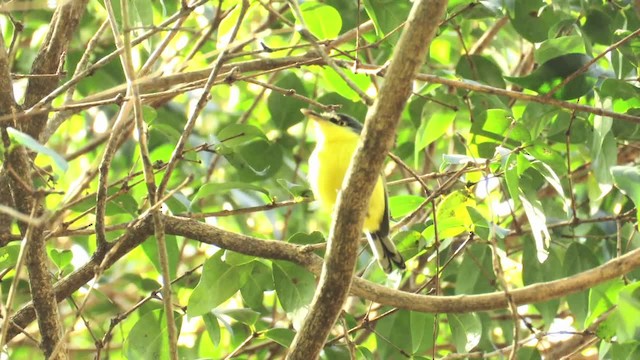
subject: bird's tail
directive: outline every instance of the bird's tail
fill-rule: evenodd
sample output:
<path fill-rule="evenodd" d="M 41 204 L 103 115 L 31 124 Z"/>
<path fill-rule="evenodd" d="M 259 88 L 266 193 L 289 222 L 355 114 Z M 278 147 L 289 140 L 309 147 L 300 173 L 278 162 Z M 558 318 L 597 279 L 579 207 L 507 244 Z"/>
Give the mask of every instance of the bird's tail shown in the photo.
<path fill-rule="evenodd" d="M 402 256 L 398 251 L 394 243 L 393 243 L 388 235 L 382 236 L 378 233 L 373 233 L 365 232 L 370 246 L 380 266 L 386 273 L 390 273 L 393 269 L 393 263 L 399 268 L 402 269 L 406 268 L 404 260 Z"/>

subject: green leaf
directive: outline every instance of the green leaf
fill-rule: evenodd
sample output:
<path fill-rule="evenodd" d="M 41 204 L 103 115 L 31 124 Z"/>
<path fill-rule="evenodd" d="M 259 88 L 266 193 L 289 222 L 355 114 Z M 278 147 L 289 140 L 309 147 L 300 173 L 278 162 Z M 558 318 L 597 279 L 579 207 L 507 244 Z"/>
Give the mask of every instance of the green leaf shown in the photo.
<path fill-rule="evenodd" d="M 246 283 L 240 289 L 244 303 L 254 310 L 259 311 L 263 310 L 264 291 L 273 290 L 273 281 L 271 268 L 260 262 L 255 262 L 253 270 Z"/>
<path fill-rule="evenodd" d="M 204 264 L 200 280 L 189 298 L 187 312 L 189 317 L 199 316 L 207 313 L 234 295 L 246 282 L 251 273 L 253 267 L 252 263 L 239 266 L 231 266 L 222 261 L 222 251 L 218 251 L 215 255 L 208 259 Z"/>
<path fill-rule="evenodd" d="M 110 216 L 122 214 L 128 214 L 137 217 L 139 213 L 138 212 L 138 205 L 136 201 L 132 195 L 128 193 L 120 195 L 113 199 L 107 202 L 106 209 L 106 215 Z"/>
<path fill-rule="evenodd" d="M 597 9 L 590 9 L 586 15 L 586 20 L 582 28 L 583 32 L 590 38 L 593 43 L 598 43 L 604 45 L 610 45 L 612 42 L 612 36 L 615 32 L 615 28 L 612 29 L 613 22 L 611 17 L 605 13 Z"/>
<path fill-rule="evenodd" d="M 511 23 L 517 32 L 526 39 L 532 42 L 541 42 L 547 39 L 549 31 L 553 24 L 560 20 L 559 16 L 554 12 L 553 6 L 545 4 L 543 0 L 515 0 L 513 11 L 509 12 Z"/>
<path fill-rule="evenodd" d="M 467 255 L 464 256 L 457 273 L 455 292 L 458 295 L 470 295 L 495 291 L 495 285 L 496 277 L 493 268 L 491 248 L 485 244 L 473 244 L 466 249 Z"/>
<path fill-rule="evenodd" d="M 244 124 L 231 124 L 221 129 L 216 136 L 221 143 L 226 147 L 234 148 L 238 146 L 246 144 L 257 139 L 267 139 L 266 135 L 256 126 Z"/>
<path fill-rule="evenodd" d="M 360 95 L 349 86 L 342 77 L 340 77 L 336 71 L 329 67 L 327 67 L 322 69 L 322 74 L 321 78 L 322 82 L 328 90 L 337 92 L 341 96 L 346 99 L 354 102 L 361 101 Z M 368 75 L 360 74 L 355 74 L 350 71 L 343 70 L 343 74 L 363 92 L 367 91 L 371 84 L 371 80 Z"/>
<path fill-rule="evenodd" d="M 637 321 L 640 317 L 640 282 L 635 282 L 624 287 L 619 294 L 619 302 L 616 310 L 619 314 L 617 325 L 617 341 L 621 343 L 636 342 L 640 339 L 640 323 Z"/>
<path fill-rule="evenodd" d="M 563 264 L 563 272 L 565 277 L 569 277 L 578 273 L 592 269 L 599 265 L 597 258 L 589 248 L 579 243 L 573 242 L 566 251 Z M 567 296 L 567 302 L 575 319 L 577 324 L 584 324 L 586 318 L 588 314 L 589 300 L 589 290 L 576 293 Z"/>
<path fill-rule="evenodd" d="M 426 199 L 424 197 L 415 195 L 401 195 L 397 196 L 393 196 L 389 198 L 389 207 L 392 219 L 398 219 L 406 215 L 411 213 L 417 209 Z"/>
<path fill-rule="evenodd" d="M 542 358 L 539 352 L 536 348 L 530 347 L 520 347 L 517 352 L 516 359 L 521 360 L 538 360 L 542 359 Z"/>
<path fill-rule="evenodd" d="M 218 35 L 216 38 L 216 48 L 219 49 L 225 48 L 228 44 L 233 30 L 238 20 L 242 10 L 242 6 L 236 2 L 231 9 L 227 8 L 223 10 L 229 11 L 228 15 L 221 20 L 217 30 Z"/>
<path fill-rule="evenodd" d="M 605 319 L 599 324 L 597 328 L 595 333 L 598 337 L 606 342 L 610 342 L 616 335 L 617 326 L 616 324 L 620 321 L 619 316 L 620 316 L 619 311 L 615 310 Z"/>
<path fill-rule="evenodd" d="M 514 123 L 511 114 L 508 110 L 500 109 L 488 109 L 481 114 L 477 120 L 471 125 L 471 133 L 475 135 L 473 139 L 473 143 L 479 143 L 484 140 L 489 139 L 495 143 L 494 148 L 498 145 L 507 144 L 514 147 L 520 145 L 524 142 L 529 142 L 531 139 L 529 131 L 525 127 L 518 123 Z M 490 154 L 479 154 L 490 157 L 494 154 L 492 149 Z"/>
<path fill-rule="evenodd" d="M 134 6 L 129 9 L 132 10 L 132 15 L 137 18 L 135 23 L 130 23 L 130 25 L 137 23 L 141 26 L 147 28 L 154 26 L 153 19 L 153 7 L 149 6 L 148 1 L 144 0 L 135 0 L 130 3 Z"/>
<path fill-rule="evenodd" d="M 299 122 L 303 119 L 303 115 L 300 111 L 301 108 L 306 107 L 306 103 L 293 97 L 284 95 L 278 92 L 272 91 L 267 100 L 267 105 L 273 121 L 280 130 L 285 130 Z M 307 92 L 301 80 L 292 72 L 287 72 L 287 74 L 277 81 L 275 85 L 281 88 L 293 91 L 304 96 L 308 96 Z"/>
<path fill-rule="evenodd" d="M 407 1 L 387 0 L 364 0 L 364 7 L 367 14 L 374 24 L 378 37 L 381 38 L 402 24 L 407 18 L 411 8 L 411 3 Z M 393 43 L 398 39 L 399 34 L 397 33 L 388 40 Z"/>
<path fill-rule="evenodd" d="M 0 248 L 0 268 L 5 269 L 15 265 L 18 257 L 20 246 L 16 244 L 11 244 Z"/>
<path fill-rule="evenodd" d="M 472 223 L 471 219 L 467 210 L 467 206 L 473 206 L 476 204 L 465 190 L 459 190 L 451 193 L 445 197 L 438 205 L 436 211 L 438 234 L 441 239 L 456 236 L 471 229 Z M 423 231 L 423 236 L 428 240 L 433 238 L 435 228 L 432 224 Z"/>
<path fill-rule="evenodd" d="M 471 55 L 467 56 L 461 56 L 456 66 L 456 74 L 460 77 L 489 85 L 494 87 L 505 88 L 506 85 L 502 75 L 502 71 L 498 65 L 488 58 L 480 55 Z"/>
<path fill-rule="evenodd" d="M 62 172 L 66 172 L 68 169 L 68 164 L 66 160 L 59 154 L 52 149 L 48 148 L 41 144 L 36 140 L 29 135 L 11 127 L 7 127 L 6 129 L 9 136 L 11 140 L 26 147 L 27 148 L 39 154 L 45 155 L 52 159 L 55 164 Z"/>
<path fill-rule="evenodd" d="M 356 347 L 357 353 L 357 358 L 359 359 L 370 360 L 374 360 L 376 359 L 373 354 L 369 349 L 364 346 L 358 346 Z"/>
<path fill-rule="evenodd" d="M 545 262 L 549 253 L 548 251 L 551 239 L 550 233 L 546 223 L 546 216 L 542 204 L 537 196 L 537 192 L 531 189 L 531 181 L 529 181 L 530 176 L 521 176 L 524 181 L 521 182 L 518 196 L 526 215 L 528 221 L 531 227 L 531 231 L 535 241 L 537 259 L 541 263 Z M 525 159 L 522 155 L 521 159 Z"/>
<path fill-rule="evenodd" d="M 268 178 L 276 174 L 282 165 L 284 156 L 282 147 L 276 143 L 272 143 L 266 140 L 257 140 L 248 143 L 242 146 L 238 147 L 234 153 L 224 156 L 238 172 L 239 176 L 242 181 L 247 182 Z"/>
<path fill-rule="evenodd" d="M 179 140 L 181 133 L 173 127 L 169 125 L 161 123 L 154 123 L 149 126 L 149 133 L 150 139 L 154 140 L 158 139 L 158 141 L 162 140 L 161 144 L 166 144 L 167 142 L 171 144 L 176 144 Z"/>
<path fill-rule="evenodd" d="M 290 346 L 294 338 L 295 334 L 292 330 L 284 328 L 273 328 L 268 330 L 263 334 L 268 338 L 287 348 Z"/>
<path fill-rule="evenodd" d="M 211 197 L 232 191 L 233 190 L 248 190 L 258 192 L 265 194 L 268 199 L 270 199 L 271 195 L 269 191 L 262 187 L 248 183 L 244 182 L 234 181 L 219 183 L 209 183 L 205 184 L 199 188 L 194 197 L 192 201 L 192 204 L 203 198 Z"/>
<path fill-rule="evenodd" d="M 308 1 L 301 4 L 300 7 L 301 13 L 308 30 L 318 39 L 322 40 L 335 38 L 340 33 L 342 26 L 342 20 L 339 12 L 331 6 L 317 2 Z"/>
<path fill-rule="evenodd" d="M 207 332 L 212 343 L 216 346 L 220 344 L 221 335 L 220 328 L 217 317 L 212 313 L 207 313 L 202 316 Z"/>
<path fill-rule="evenodd" d="M 262 308 L 262 303 L 264 299 L 264 290 L 262 289 L 262 285 L 252 274 L 244 285 L 240 289 L 240 293 L 242 296 L 242 300 L 250 307 L 255 310 L 258 310 Z"/>
<path fill-rule="evenodd" d="M 257 321 L 259 319 L 260 313 L 253 310 L 245 308 L 239 309 L 230 309 L 216 310 L 217 314 L 225 315 L 230 317 L 240 322 L 250 326 L 254 325 Z"/>
<path fill-rule="evenodd" d="M 491 235 L 491 226 L 489 222 L 476 208 L 471 206 L 467 206 L 467 210 L 469 214 L 472 221 L 473 227 L 473 232 L 480 238 L 485 240 L 489 240 Z"/>
<path fill-rule="evenodd" d="M 592 170 L 599 185 L 602 195 L 606 193 L 610 190 L 614 180 L 612 176 L 611 170 L 617 163 L 617 141 L 611 132 L 612 123 L 612 119 L 599 116 L 595 116 L 594 121 L 594 128 L 592 144 L 590 151 L 592 158 Z"/>
<path fill-rule="evenodd" d="M 172 279 L 176 278 L 177 274 L 177 269 L 180 258 L 180 251 L 178 245 L 176 236 L 165 234 L 165 246 L 167 250 L 167 255 L 169 267 L 169 273 Z M 157 272 L 160 274 L 162 273 L 162 267 L 159 259 L 156 236 L 151 236 L 142 243 L 142 249 L 154 266 Z"/>
<path fill-rule="evenodd" d="M 424 351 L 433 347 L 433 335 L 435 318 L 433 314 L 411 311 L 410 314 L 410 331 L 411 335 L 412 351 L 414 354 L 424 352 Z"/>
<path fill-rule="evenodd" d="M 417 162 L 417 154 L 433 142 L 441 138 L 451 126 L 456 116 L 456 112 L 452 110 L 435 105 L 425 105 L 422 116 L 422 121 L 420 126 L 416 133 L 415 147 L 414 150 Z"/>
<path fill-rule="evenodd" d="M 525 240 L 522 264 L 522 271 L 523 281 L 525 285 L 532 285 L 538 283 L 556 280 L 563 276 L 562 266 L 558 257 L 554 251 L 550 252 L 545 262 L 541 263 L 533 254 L 539 252 L 529 238 Z M 561 302 L 557 299 L 535 304 L 534 305 L 541 314 L 545 323 L 545 328 L 549 328 L 554 318 Z"/>
<path fill-rule="evenodd" d="M 585 321 L 584 326 L 585 328 L 592 324 L 598 317 L 619 303 L 619 294 L 625 285 L 619 278 L 608 282 L 597 285 L 591 288 L 589 295 L 589 315 Z"/>
<path fill-rule="evenodd" d="M 622 344 L 617 344 L 615 343 L 611 344 L 611 357 L 608 359 L 623 360 L 636 360 L 640 358 L 640 344 L 636 343 Z"/>
<path fill-rule="evenodd" d="M 525 110 L 520 119 L 518 119 L 518 124 L 526 126 L 529 130 L 530 134 L 530 139 L 536 139 L 542 136 L 542 135 L 546 130 L 550 134 L 554 134 L 549 128 L 549 124 L 554 117 L 554 115 L 561 112 L 555 107 L 549 105 L 530 102 L 526 106 Z M 563 132 L 559 135 L 563 136 L 560 141 L 566 141 L 564 136 L 569 123 L 567 122 Z M 576 136 L 575 132 L 575 128 L 572 128 L 572 136 Z M 572 125 L 575 127 L 575 119 Z"/>
<path fill-rule="evenodd" d="M 586 53 L 584 38 L 576 35 L 564 36 L 546 40 L 540 44 L 539 48 L 534 51 L 534 58 L 537 63 L 541 64 L 546 62 L 561 55 L 580 53 Z"/>
<path fill-rule="evenodd" d="M 621 190 L 626 195 L 632 200 L 636 208 L 637 219 L 640 221 L 640 186 L 639 188 L 640 180 L 640 167 L 636 166 L 613 166 L 611 169 L 611 173 L 613 177 L 615 186 Z"/>
<path fill-rule="evenodd" d="M 376 326 L 375 331 L 378 346 L 377 353 L 380 359 L 395 359 L 404 358 L 400 351 L 403 351 L 409 355 L 412 351 L 412 337 L 409 332 L 411 328 L 410 312 L 406 310 L 400 310 L 379 320 Z"/>
<path fill-rule="evenodd" d="M 519 198 L 520 189 L 520 175 L 518 174 L 517 163 L 518 154 L 514 153 L 510 153 L 504 163 L 505 173 L 505 180 L 507 185 L 507 189 L 511 198 L 514 202 L 515 208 L 521 206 L 520 197 Z"/>
<path fill-rule="evenodd" d="M 59 269 L 62 269 L 71 263 L 73 257 L 73 253 L 69 250 L 63 250 L 51 249 L 50 253 L 49 254 L 51 259 L 56 265 Z"/>
<path fill-rule="evenodd" d="M 170 359 L 170 354 L 168 340 L 168 329 L 164 310 L 159 309 L 157 310 L 149 311 L 140 318 L 133 327 L 126 338 L 124 345 L 125 352 L 129 359 L 152 360 L 159 360 Z M 182 316 L 175 312 L 175 325 L 178 331 L 180 330 L 182 321 Z"/>
<path fill-rule="evenodd" d="M 280 178 L 276 180 L 279 185 L 289 193 L 292 197 L 297 198 L 312 198 L 313 196 L 312 190 L 310 189 L 308 185 L 299 184 L 297 183 L 293 183 L 285 179 Z"/>
<path fill-rule="evenodd" d="M 531 169 L 537 171 L 558 194 L 562 200 L 564 204 L 566 212 L 568 211 L 570 206 L 570 201 L 565 195 L 560 179 L 551 166 L 541 161 L 531 161 Z"/>
<path fill-rule="evenodd" d="M 482 324 L 478 316 L 474 313 L 470 313 L 468 314 L 448 314 L 447 317 L 451 331 L 453 342 L 458 352 L 463 353 L 471 352 L 480 342 L 482 331 Z"/>
<path fill-rule="evenodd" d="M 287 239 L 287 243 L 288 242 L 301 245 L 318 244 L 323 243 L 325 239 L 323 234 L 317 231 L 315 231 L 309 234 L 305 233 L 296 233 Z"/>
<path fill-rule="evenodd" d="M 576 53 L 558 56 L 547 61 L 540 66 L 529 75 L 522 77 L 504 77 L 508 80 L 520 86 L 537 92 L 541 94 L 546 94 L 562 82 L 567 77 L 587 64 L 592 58 L 584 54 L 574 54 Z M 570 100 L 575 99 L 587 94 L 593 90 L 598 77 L 605 72 L 595 64 L 590 66 L 588 71 L 576 77 L 553 94 L 553 97 L 562 100 Z"/>
<path fill-rule="evenodd" d="M 297 265 L 283 261 L 273 261 L 273 279 L 277 295 L 283 309 L 288 313 L 292 313 L 304 306 L 308 305 L 312 300 L 316 285 L 315 278 L 309 271 Z"/>

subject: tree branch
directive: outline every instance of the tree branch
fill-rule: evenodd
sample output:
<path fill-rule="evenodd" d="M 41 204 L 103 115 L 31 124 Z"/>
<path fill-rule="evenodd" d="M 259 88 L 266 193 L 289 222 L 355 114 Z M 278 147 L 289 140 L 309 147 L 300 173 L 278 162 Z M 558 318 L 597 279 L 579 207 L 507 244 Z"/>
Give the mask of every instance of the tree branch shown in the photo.
<path fill-rule="evenodd" d="M 314 253 L 312 246 L 297 245 L 280 241 L 266 240 L 226 231 L 195 220 L 163 215 L 166 233 L 172 235 L 180 236 L 247 255 L 268 259 L 289 261 L 297 264 L 318 275 L 322 265 L 322 259 Z M 433 313 L 462 313 L 505 309 L 508 304 L 503 291 L 477 295 L 439 296 L 421 295 L 388 288 L 360 278 L 354 278 L 350 293 L 363 299 L 386 305 L 408 310 Z M 618 277 L 640 267 L 640 249 L 636 249 L 620 257 L 615 258 L 600 266 L 572 276 L 548 282 L 539 283 L 512 290 L 511 294 L 516 305 L 521 305 L 542 302 L 566 296 L 570 294 L 588 289 L 596 285 Z M 55 284 L 54 291 L 57 301 L 62 301 L 83 286 L 95 276 L 95 272 L 101 266 L 106 270 L 153 234 L 153 220 L 150 215 L 130 225 L 125 233 L 109 244 L 109 251 L 105 254 L 94 254 L 90 261 Z M 24 328 L 35 319 L 33 304 L 29 302 L 11 317 L 11 325 L 7 341 L 17 335 L 21 330 L 14 325 Z"/>
<path fill-rule="evenodd" d="M 10 72 L 10 61 L 4 43 L 4 36 L 0 30 L 0 115 L 10 115 L 16 112 L 18 105 L 16 104 L 13 92 L 13 85 Z M 0 205 L 13 207 L 14 203 L 9 186 L 11 186 L 5 170 L 0 173 Z M 0 236 L 10 233 L 12 221 L 12 218 L 4 213 L 0 213 Z M 2 141 L 6 149 L 7 147 L 7 141 Z M 4 133 L 4 126 L 2 130 Z"/>
<path fill-rule="evenodd" d="M 31 75 L 42 74 L 57 74 L 63 62 L 63 56 L 67 48 L 85 10 L 88 0 L 75 0 L 67 2 L 63 5 L 56 8 L 52 18 L 50 27 L 45 39 L 32 65 Z M 50 77 L 34 77 L 30 78 L 25 95 L 24 107 L 30 107 L 48 94 L 57 87 L 59 81 L 59 77 L 54 76 Z M 35 116 L 29 121 L 23 122 L 22 130 L 34 138 L 38 139 L 46 123 L 48 116 L 46 113 Z"/>
<path fill-rule="evenodd" d="M 320 277 L 320 281 L 306 317 L 301 328 L 297 333 L 290 348 L 288 359 L 317 359 L 328 335 L 339 315 L 348 294 L 354 270 L 363 223 L 370 196 L 377 181 L 386 155 L 393 145 L 395 130 L 405 105 L 411 93 L 413 79 L 424 61 L 428 48 L 446 8 L 447 0 L 417 0 L 413 6 L 406 25 L 396 48 L 379 94 L 368 114 L 359 145 L 343 182 L 344 190 L 339 194 L 334 212 L 325 260 Z"/>

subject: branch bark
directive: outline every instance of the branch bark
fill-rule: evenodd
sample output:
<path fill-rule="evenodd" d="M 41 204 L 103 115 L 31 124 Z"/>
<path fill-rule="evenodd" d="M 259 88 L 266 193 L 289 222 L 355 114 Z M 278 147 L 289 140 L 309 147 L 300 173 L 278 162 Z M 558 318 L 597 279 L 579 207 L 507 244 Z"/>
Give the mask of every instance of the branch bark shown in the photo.
<path fill-rule="evenodd" d="M 10 61 L 5 46 L 3 34 L 0 31 L 0 115 L 12 115 L 18 107 L 15 101 L 10 71 Z M 0 173 L 0 205 L 4 205 L 13 208 L 14 204 L 10 189 L 10 183 L 5 170 Z M 0 215 L 0 238 L 4 235 L 9 236 L 13 219 L 2 212 Z M 8 139 L 4 138 L 3 141 L 5 148 L 8 148 L 7 143 Z M 3 133 L 5 128 L 3 125 L 2 129 Z"/>
<path fill-rule="evenodd" d="M 515 100 L 540 103 L 559 107 L 565 109 L 609 117 L 634 123 L 640 123 L 640 117 L 630 114 L 617 112 L 595 107 L 559 100 L 541 95 L 535 95 L 474 83 L 451 79 L 423 73 L 415 75 L 417 80 L 439 84 L 454 88 L 507 97 Z M 232 69 L 242 74 L 281 68 L 317 65 L 325 65 L 324 61 L 319 57 L 311 55 L 303 55 L 280 58 L 269 58 L 230 63 L 223 65 L 216 80 L 216 84 L 227 81 Z M 150 76 L 136 80 L 144 103 L 154 99 L 151 95 L 178 86 L 195 83 L 206 79 L 211 72 L 211 68 L 156 77 Z M 75 106 L 83 109 L 85 104 L 97 103 L 101 101 L 111 101 L 125 95 L 127 85 L 120 85 L 113 88 L 85 97 L 82 101 L 68 103 L 68 107 Z M 367 74 L 379 74 L 383 67 L 376 65 L 358 63 L 358 73 Z M 34 116 L 43 110 L 33 108 L 28 110 L 23 114 L 18 114 L 17 118 Z M 343 60 L 336 60 L 337 65 L 347 68 L 354 68 L 354 62 Z M 0 125 L 14 120 L 10 116 L 0 116 Z M 62 85 L 63 90 L 68 85 Z"/>
<path fill-rule="evenodd" d="M 53 15 L 49 29 L 43 44 L 32 65 L 31 75 L 44 74 L 54 74 L 58 73 L 64 59 L 63 58 L 68 46 L 85 10 L 88 0 L 76 0 L 67 2 L 63 6 L 57 7 Z M 48 77 L 34 77 L 30 78 L 25 95 L 25 100 L 24 107 L 30 107 L 56 88 L 59 82 L 59 78 L 55 76 Z M 47 113 L 34 116 L 30 121 L 23 122 L 22 127 L 23 131 L 37 139 L 44 128 L 48 117 Z"/>
<path fill-rule="evenodd" d="M 430 43 L 438 27 L 447 5 L 447 0 L 417 0 L 413 6 L 406 25 L 396 48 L 379 94 L 368 114 L 359 145 L 343 182 L 344 190 L 339 194 L 329 236 L 327 250 L 319 284 L 302 327 L 297 333 L 290 348 L 288 359 L 297 360 L 317 359 L 349 293 L 363 224 L 370 197 L 377 180 L 387 153 L 393 145 L 395 132 L 400 116 L 411 93 L 414 78 L 423 63 Z"/>
<path fill-rule="evenodd" d="M 33 226 L 26 240 L 26 264 L 29 274 L 29 284 L 40 331 L 42 338 L 40 344 L 46 357 L 53 359 L 67 359 L 66 348 L 63 344 L 57 354 L 53 354 L 54 348 L 61 339 L 63 326 L 59 314 L 51 276 L 48 267 L 48 258 L 43 226 Z M 76 0 L 56 8 L 46 37 L 32 66 L 31 75 L 60 73 L 64 55 L 89 0 Z M 10 177 L 9 187 L 16 206 L 20 211 L 40 217 L 43 212 L 42 199 L 35 195 L 31 175 L 31 158 L 23 147 L 18 146 L 10 151 L 7 157 L 8 164 L 20 179 Z M 36 76 L 30 78 L 25 95 L 25 106 L 30 106 L 46 95 L 57 86 L 59 78 L 54 76 L 40 77 Z M 37 140 L 47 121 L 48 113 L 43 113 L 14 125 Z M 4 61 L 0 61 L 0 69 L 5 74 L 1 77 L 11 81 Z M 19 223 L 22 234 L 27 233 L 26 229 L 28 225 Z M 7 96 L 2 96 L 3 101 L 13 102 Z M 9 83 L 8 88 L 13 87 Z"/>
<path fill-rule="evenodd" d="M 196 220 L 163 215 L 166 233 L 172 235 L 180 236 L 247 255 L 268 259 L 289 261 L 302 266 L 316 275 L 320 273 L 322 265 L 322 259 L 314 253 L 312 246 L 302 246 L 284 242 L 260 239 L 226 231 Z M 502 309 L 508 305 L 503 291 L 477 295 L 441 296 L 420 295 L 388 288 L 360 278 L 354 278 L 350 294 L 377 303 L 408 310 L 433 313 L 461 313 Z M 516 306 L 547 301 L 588 289 L 596 285 L 620 276 L 640 267 L 640 249 L 636 249 L 593 269 L 551 282 L 539 283 L 512 290 L 511 294 Z M 106 254 L 94 255 L 88 263 L 56 283 L 54 287 L 55 297 L 59 303 L 83 286 L 95 276 L 95 272 L 101 267 L 106 270 L 152 235 L 154 231 L 152 217 L 148 216 L 130 225 L 126 232 L 113 242 L 109 242 L 109 249 Z M 11 325 L 7 341 L 17 335 L 20 331 L 14 324 L 24 328 L 36 319 L 33 304 L 29 302 L 11 317 Z"/>

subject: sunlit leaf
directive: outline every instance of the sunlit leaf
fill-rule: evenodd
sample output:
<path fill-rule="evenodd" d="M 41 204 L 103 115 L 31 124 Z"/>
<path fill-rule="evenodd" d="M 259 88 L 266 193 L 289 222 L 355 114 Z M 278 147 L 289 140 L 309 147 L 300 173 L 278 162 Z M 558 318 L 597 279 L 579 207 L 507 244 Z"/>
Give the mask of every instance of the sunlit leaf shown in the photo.
<path fill-rule="evenodd" d="M 414 195 L 401 195 L 397 196 L 393 196 L 389 198 L 389 209 L 390 209 L 392 218 L 398 219 L 416 210 L 420 204 L 422 204 L 425 200 L 425 198 L 420 196 Z"/>
<path fill-rule="evenodd" d="M 308 30 L 319 39 L 330 39 L 334 38 L 339 34 L 342 27 L 342 22 L 340 14 L 336 9 L 331 6 L 318 2 L 305 2 L 300 5 L 300 9 Z"/>
<path fill-rule="evenodd" d="M 31 150 L 49 157 L 50 157 L 62 172 L 67 171 L 69 165 L 65 159 L 59 154 L 53 150 L 40 144 L 40 143 L 29 135 L 11 127 L 7 127 L 6 130 L 10 137 L 13 141 L 30 149 Z"/>

